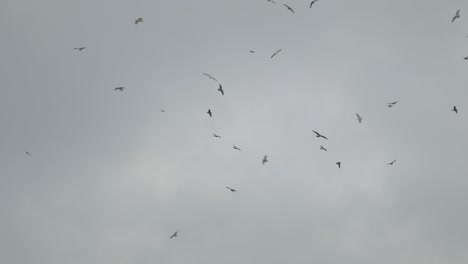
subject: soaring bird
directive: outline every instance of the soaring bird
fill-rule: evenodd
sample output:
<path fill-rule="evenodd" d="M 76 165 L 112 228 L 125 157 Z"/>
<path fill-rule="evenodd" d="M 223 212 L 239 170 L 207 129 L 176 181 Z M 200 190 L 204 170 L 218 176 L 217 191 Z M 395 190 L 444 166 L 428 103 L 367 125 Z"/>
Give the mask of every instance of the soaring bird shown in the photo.
<path fill-rule="evenodd" d="M 393 102 L 391 102 L 387 104 L 388 107 L 392 107 L 397 103 L 399 102 L 397 101 Z"/>
<path fill-rule="evenodd" d="M 210 117 L 212 117 L 212 114 L 211 109 L 208 109 L 207 114 L 209 114 Z"/>
<path fill-rule="evenodd" d="M 319 0 L 313 0 L 310 5 L 310 8 L 312 8 L 313 4 Z"/>
<path fill-rule="evenodd" d="M 287 9 L 293 13 L 295 13 L 293 9 L 289 6 L 285 4 L 283 4 Z"/>
<path fill-rule="evenodd" d="M 360 124 L 362 121 L 362 117 L 357 113 L 356 112 L 357 119 Z"/>
<path fill-rule="evenodd" d="M 73 49 L 76 50 L 81 51 L 87 48 L 85 47 L 77 47 Z"/>
<path fill-rule="evenodd" d="M 336 162 L 336 163 L 338 166 L 338 168 L 341 168 L 341 162 Z"/>
<path fill-rule="evenodd" d="M 216 134 L 214 134 L 212 135 L 216 138 L 220 138 L 222 137 Z"/>
<path fill-rule="evenodd" d="M 458 18 L 460 18 L 460 9 L 458 9 L 454 17 L 453 17 L 451 21 L 452 23 Z"/>
<path fill-rule="evenodd" d="M 327 140 L 328 140 L 328 138 L 313 130 L 313 131 L 316 135 L 316 137 L 321 137 Z"/>
<path fill-rule="evenodd" d="M 458 112 L 458 110 L 456 106 L 454 106 L 452 110 L 453 111 L 457 114 Z"/>
<path fill-rule="evenodd" d="M 274 53 L 271 57 L 272 58 L 276 56 L 282 49 L 280 49 Z"/>
<path fill-rule="evenodd" d="M 223 96 L 224 94 L 224 92 L 221 84 L 219 84 L 218 92 L 219 90 Z"/>
<path fill-rule="evenodd" d="M 116 87 L 118 88 L 114 88 L 114 91 L 120 90 L 122 93 L 125 88 L 123 87 Z"/>
<path fill-rule="evenodd" d="M 178 231 L 177 231 L 172 235 L 170 236 L 170 240 L 171 239 L 178 236 Z"/>
<path fill-rule="evenodd" d="M 266 154 L 263 158 L 262 163 L 264 166 L 267 161 L 268 163 L 268 158 L 267 160 L 268 156 Z"/>
<path fill-rule="evenodd" d="M 267 2 L 271 2 L 271 3 L 275 4 L 276 2 L 272 0 L 267 0 Z"/>
<path fill-rule="evenodd" d="M 326 151 L 327 151 L 326 147 L 325 149 L 322 145 L 320 145 L 320 149 Z"/>
<path fill-rule="evenodd" d="M 236 192 L 238 191 L 234 189 L 229 187 L 224 187 L 230 190 L 232 192 Z"/>
<path fill-rule="evenodd" d="M 217 82 L 217 79 L 216 79 L 210 75 L 206 73 L 203 73 L 204 75 L 208 77 L 208 78 L 213 80 Z"/>
<path fill-rule="evenodd" d="M 393 165 L 397 160 L 396 159 L 391 162 L 386 164 L 391 165 Z"/>
<path fill-rule="evenodd" d="M 241 149 L 234 145 L 233 144 L 233 149 L 241 151 Z"/>
<path fill-rule="evenodd" d="M 145 22 L 143 20 L 143 18 L 137 18 L 139 19 L 135 20 L 134 24 L 135 22 L 135 26 L 136 25 L 141 22 Z"/>

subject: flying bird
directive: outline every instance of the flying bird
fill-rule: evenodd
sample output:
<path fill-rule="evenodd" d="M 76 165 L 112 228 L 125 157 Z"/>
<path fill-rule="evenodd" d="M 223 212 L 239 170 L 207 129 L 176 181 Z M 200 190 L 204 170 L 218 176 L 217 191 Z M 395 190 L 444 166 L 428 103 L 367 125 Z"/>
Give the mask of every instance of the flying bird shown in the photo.
<path fill-rule="evenodd" d="M 220 138 L 222 137 L 216 134 L 214 134 L 212 135 L 216 138 Z"/>
<path fill-rule="evenodd" d="M 272 58 L 276 56 L 282 49 L 280 49 L 274 53 L 271 57 Z"/>
<path fill-rule="evenodd" d="M 217 82 L 217 79 L 216 79 L 210 75 L 206 73 L 203 73 L 204 75 L 208 77 L 208 78 L 213 80 Z"/>
<path fill-rule="evenodd" d="M 452 23 L 458 18 L 460 18 L 460 9 L 458 9 L 454 17 L 453 17 L 451 21 Z"/>
<path fill-rule="evenodd" d="M 233 149 L 241 151 L 241 149 L 234 145 L 233 144 Z"/>
<path fill-rule="evenodd" d="M 218 92 L 219 90 L 224 97 L 224 91 L 221 84 L 219 84 Z"/>
<path fill-rule="evenodd" d="M 325 149 L 322 145 L 320 145 L 320 149 L 326 151 L 327 151 L 326 147 Z"/>
<path fill-rule="evenodd" d="M 341 162 L 336 162 L 336 163 L 338 166 L 338 168 L 341 168 Z"/>
<path fill-rule="evenodd" d="M 28 156 L 32 156 L 29 152 L 25 150 L 25 152 Z"/>
<path fill-rule="evenodd" d="M 458 110 L 456 106 L 454 106 L 452 110 L 453 111 L 457 114 L 458 112 Z"/>
<path fill-rule="evenodd" d="M 139 19 L 135 20 L 134 24 L 135 22 L 135 26 L 136 25 L 141 22 L 145 22 L 143 20 L 143 18 L 137 18 Z"/>
<path fill-rule="evenodd" d="M 293 9 L 289 6 L 285 4 L 283 4 L 287 9 L 293 13 L 295 13 Z"/>
<path fill-rule="evenodd" d="M 212 114 L 211 109 L 208 109 L 207 114 L 209 114 L 210 117 L 212 117 Z"/>
<path fill-rule="evenodd" d="M 362 117 L 357 113 L 356 112 L 357 119 L 360 124 L 362 121 Z"/>
<path fill-rule="evenodd" d="M 313 4 L 319 0 L 313 0 L 310 5 L 310 8 L 312 8 Z"/>
<path fill-rule="evenodd" d="M 174 238 L 178 236 L 178 231 L 176 231 L 172 236 L 171 234 L 170 239 Z"/>
<path fill-rule="evenodd" d="M 251 52 L 249 53 L 254 53 L 256 52 L 252 50 L 248 50 Z"/>
<path fill-rule="evenodd" d="M 73 49 L 76 50 L 81 51 L 87 48 L 85 47 L 77 47 Z"/>
<path fill-rule="evenodd" d="M 392 107 L 397 103 L 399 102 L 397 101 L 393 102 L 388 103 L 388 107 Z"/>
<path fill-rule="evenodd" d="M 114 91 L 120 90 L 122 93 L 125 88 L 123 87 L 116 87 L 118 88 L 114 88 Z"/>
<path fill-rule="evenodd" d="M 272 0 L 267 0 L 267 2 L 271 2 L 271 3 L 275 4 L 276 2 Z"/>
<path fill-rule="evenodd" d="M 224 187 L 230 190 L 232 192 L 236 192 L 238 191 L 234 189 L 229 187 Z"/>
<path fill-rule="evenodd" d="M 264 166 L 267 161 L 268 163 L 268 158 L 267 160 L 268 156 L 266 155 L 265 155 L 262 161 L 262 163 Z"/>
<path fill-rule="evenodd" d="M 393 165 L 397 160 L 396 159 L 391 162 L 386 164 L 391 165 Z"/>
<path fill-rule="evenodd" d="M 321 137 L 327 140 L 328 140 L 328 138 L 313 130 L 313 132 L 317 135 L 315 136 L 320 138 Z"/>

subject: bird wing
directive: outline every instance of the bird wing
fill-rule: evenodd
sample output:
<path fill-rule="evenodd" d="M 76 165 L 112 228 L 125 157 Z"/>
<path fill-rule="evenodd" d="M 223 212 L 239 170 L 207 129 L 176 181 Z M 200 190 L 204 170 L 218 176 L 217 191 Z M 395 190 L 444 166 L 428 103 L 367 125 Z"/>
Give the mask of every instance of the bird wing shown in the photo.
<path fill-rule="evenodd" d="M 321 136 L 319 133 L 313 130 L 313 131 L 317 136 Z"/>
<path fill-rule="evenodd" d="M 320 135 L 322 138 L 323 136 L 323 138 L 328 140 L 328 138 L 322 135 Z"/>

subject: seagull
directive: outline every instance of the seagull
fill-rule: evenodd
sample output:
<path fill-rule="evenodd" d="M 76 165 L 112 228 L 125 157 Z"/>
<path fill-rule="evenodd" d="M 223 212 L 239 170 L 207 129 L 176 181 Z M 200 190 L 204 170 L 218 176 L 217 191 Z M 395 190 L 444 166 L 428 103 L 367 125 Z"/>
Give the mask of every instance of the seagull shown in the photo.
<path fill-rule="evenodd" d="M 360 124 L 362 121 L 362 117 L 357 113 L 356 112 L 357 119 Z"/>
<path fill-rule="evenodd" d="M 236 192 L 238 191 L 234 189 L 229 187 L 224 187 L 230 190 L 232 192 Z"/>
<path fill-rule="evenodd" d="M 77 47 L 73 49 L 76 50 L 81 51 L 87 48 L 85 47 Z"/>
<path fill-rule="evenodd" d="M 136 25 L 141 22 L 145 22 L 143 20 L 143 18 L 137 18 L 139 19 L 135 20 L 135 25 Z"/>
<path fill-rule="evenodd" d="M 218 92 L 219 90 L 223 96 L 224 94 L 224 92 L 221 84 L 219 84 Z"/>
<path fill-rule="evenodd" d="M 262 163 L 264 166 L 267 161 L 268 163 L 268 158 L 267 160 L 268 156 L 266 155 L 265 155 L 262 161 Z"/>
<path fill-rule="evenodd" d="M 393 102 L 388 103 L 388 107 L 392 107 L 397 103 L 399 102 L 397 101 Z"/>
<path fill-rule="evenodd" d="M 220 138 L 222 137 L 216 134 L 214 134 L 212 135 L 216 138 Z"/>
<path fill-rule="evenodd" d="M 316 137 L 321 137 L 328 140 L 328 138 L 313 130 L 313 131 L 316 135 Z"/>
<path fill-rule="evenodd" d="M 287 9 L 293 13 L 295 13 L 293 9 L 289 6 L 285 4 L 283 4 Z"/>
<path fill-rule="evenodd" d="M 280 49 L 274 53 L 271 57 L 272 58 L 278 54 L 282 49 Z"/>
<path fill-rule="evenodd" d="M 338 166 L 338 168 L 341 168 L 341 162 L 336 162 L 336 163 Z"/>
<path fill-rule="evenodd" d="M 172 235 L 170 236 L 170 240 L 171 239 L 178 236 L 178 231 L 177 231 Z"/>
<path fill-rule="evenodd" d="M 460 18 L 460 9 L 458 9 L 454 17 L 453 17 L 451 22 L 453 23 L 457 18 Z"/>
<path fill-rule="evenodd" d="M 29 152 L 25 150 L 25 153 L 30 156 L 32 156 Z"/>
<path fill-rule="evenodd" d="M 241 149 L 234 145 L 233 144 L 233 149 L 235 149 L 241 151 Z"/>
<path fill-rule="evenodd" d="M 116 87 L 118 88 L 114 88 L 114 91 L 120 90 L 122 93 L 125 88 L 123 87 Z"/>
<path fill-rule="evenodd" d="M 217 79 L 216 79 L 210 75 L 206 73 L 203 73 L 204 75 L 213 80 L 217 82 Z"/>
<path fill-rule="evenodd" d="M 212 114 L 211 109 L 208 109 L 207 114 L 209 114 L 210 117 L 212 117 Z"/>
<path fill-rule="evenodd" d="M 313 0 L 310 5 L 310 8 L 312 8 L 313 4 L 319 0 Z"/>
<path fill-rule="evenodd" d="M 326 151 L 327 151 L 326 147 L 325 149 L 322 145 L 320 145 L 320 149 Z"/>
<path fill-rule="evenodd" d="M 390 165 L 393 165 L 396 161 L 396 159 L 391 162 L 386 164 Z"/>
<path fill-rule="evenodd" d="M 458 112 L 458 110 L 456 106 L 454 106 L 452 110 L 453 111 L 457 114 Z"/>

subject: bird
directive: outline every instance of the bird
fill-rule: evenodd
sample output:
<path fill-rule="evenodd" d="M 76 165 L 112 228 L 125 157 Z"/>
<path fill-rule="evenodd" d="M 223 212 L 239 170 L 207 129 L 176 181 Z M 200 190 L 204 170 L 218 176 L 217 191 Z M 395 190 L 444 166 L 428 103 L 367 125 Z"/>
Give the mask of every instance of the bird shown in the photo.
<path fill-rule="evenodd" d="M 77 47 L 73 49 L 76 50 L 81 51 L 87 48 L 85 47 Z"/>
<path fill-rule="evenodd" d="M 249 53 L 254 53 L 256 52 L 252 50 L 248 50 L 251 52 Z"/>
<path fill-rule="evenodd" d="M 29 152 L 25 150 L 25 152 L 28 156 L 32 156 Z"/>
<path fill-rule="evenodd" d="M 267 2 L 271 2 L 271 3 L 275 4 L 276 2 L 272 0 L 267 0 Z"/>
<path fill-rule="evenodd" d="M 453 17 L 451 21 L 452 23 L 458 18 L 460 18 L 460 9 L 458 9 L 454 17 Z"/>
<path fill-rule="evenodd" d="M 268 158 L 267 160 L 268 156 L 266 154 L 263 158 L 262 163 L 264 166 L 267 161 L 268 163 Z"/>
<path fill-rule="evenodd" d="M 235 149 L 241 151 L 241 149 L 234 145 L 233 144 L 233 149 Z"/>
<path fill-rule="evenodd" d="M 220 138 L 222 137 L 216 134 L 214 134 L 212 135 L 216 138 Z"/>
<path fill-rule="evenodd" d="M 208 109 L 207 114 L 209 114 L 210 117 L 212 117 L 212 114 L 211 109 Z"/>
<path fill-rule="evenodd" d="M 457 114 L 458 112 L 458 110 L 456 106 L 454 106 L 452 110 L 453 111 Z"/>
<path fill-rule="evenodd" d="M 282 49 L 280 49 L 274 53 L 271 57 L 272 58 L 278 54 Z"/>
<path fill-rule="evenodd" d="M 221 84 L 219 84 L 218 92 L 219 90 L 224 97 L 224 91 Z"/>
<path fill-rule="evenodd" d="M 341 162 L 336 162 L 336 163 L 338 166 L 338 168 L 341 168 Z"/>
<path fill-rule="evenodd" d="M 397 103 L 399 102 L 397 101 L 393 102 L 388 103 L 388 107 L 392 107 Z"/>
<path fill-rule="evenodd" d="M 230 190 L 232 192 L 236 192 L 238 191 L 234 189 L 229 187 L 224 187 Z"/>
<path fill-rule="evenodd" d="M 396 159 L 391 162 L 386 164 L 391 165 L 393 165 L 397 160 Z"/>
<path fill-rule="evenodd" d="M 293 9 L 289 6 L 285 4 L 283 4 L 287 9 L 293 13 L 295 13 Z"/>
<path fill-rule="evenodd" d="M 316 137 L 321 137 L 327 140 L 328 140 L 328 138 L 313 130 L 313 131 L 316 135 Z"/>
<path fill-rule="evenodd" d="M 203 73 L 204 75 L 208 77 L 208 78 L 213 80 L 217 82 L 217 79 L 216 79 L 210 75 L 206 73 Z"/>
<path fill-rule="evenodd" d="M 178 236 L 178 231 L 177 231 L 172 235 L 170 236 L 170 240 L 171 239 Z"/>
<path fill-rule="evenodd" d="M 326 147 L 325 149 L 322 145 L 320 145 L 320 149 L 326 151 L 327 151 Z"/>
<path fill-rule="evenodd" d="M 310 8 L 312 8 L 313 4 L 319 0 L 313 0 L 310 5 Z"/>
<path fill-rule="evenodd" d="M 118 88 L 114 88 L 114 91 L 120 90 L 122 93 L 125 88 L 123 87 L 116 87 Z"/>
<path fill-rule="evenodd" d="M 143 20 L 143 18 L 137 18 L 139 19 L 135 20 L 134 24 L 135 22 L 135 26 L 136 25 L 141 22 L 145 22 Z"/>
<path fill-rule="evenodd" d="M 357 119 L 360 124 L 362 121 L 362 117 L 357 113 L 356 112 Z"/>

